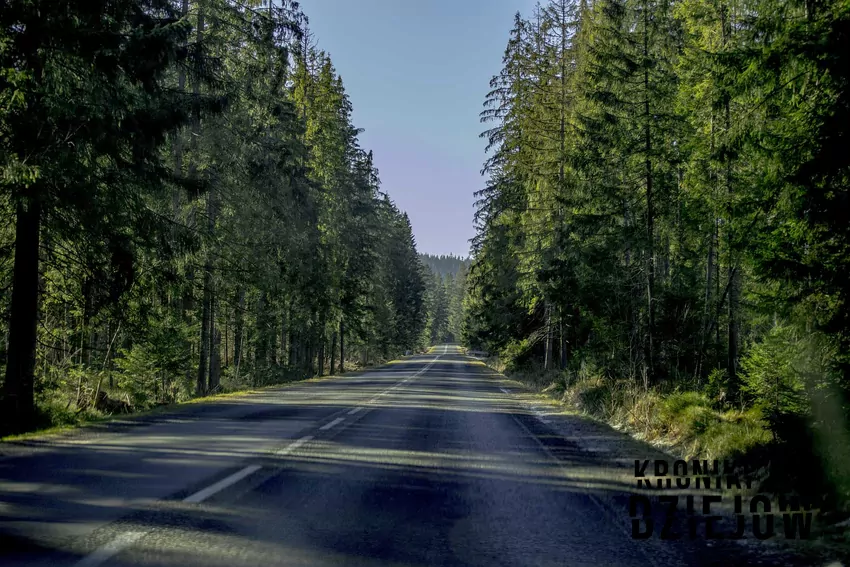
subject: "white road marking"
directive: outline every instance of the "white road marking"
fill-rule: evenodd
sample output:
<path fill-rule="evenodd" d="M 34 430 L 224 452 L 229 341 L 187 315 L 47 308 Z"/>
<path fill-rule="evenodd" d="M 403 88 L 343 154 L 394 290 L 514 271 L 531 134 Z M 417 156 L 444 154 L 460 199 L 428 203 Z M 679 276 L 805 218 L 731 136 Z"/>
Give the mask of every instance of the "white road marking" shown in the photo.
<path fill-rule="evenodd" d="M 321 430 L 327 430 L 342 422 L 346 418 L 339 417 L 328 423 L 319 428 Z"/>
<path fill-rule="evenodd" d="M 290 453 L 294 451 L 306 443 L 313 439 L 313 436 L 308 435 L 303 437 L 292 443 L 288 446 L 277 453 L 279 455 L 285 455 Z"/>
<path fill-rule="evenodd" d="M 503 393 L 508 394 L 510 394 L 510 392 L 504 388 L 502 387 L 500 387 L 500 389 Z"/>
<path fill-rule="evenodd" d="M 238 482 L 257 471 L 262 467 L 259 465 L 250 465 L 235 473 L 187 497 L 183 499 L 184 502 L 191 503 L 198 503 L 203 501 L 218 492 Z"/>
<path fill-rule="evenodd" d="M 95 567 L 104 563 L 140 539 L 149 532 L 143 531 L 132 531 L 122 533 L 75 564 L 75 567 Z"/>
<path fill-rule="evenodd" d="M 129 531 L 120 534 L 75 564 L 75 567 L 97 567 L 103 564 L 122 551 L 132 545 L 150 532 L 146 531 Z M 231 475 L 183 499 L 187 503 L 199 503 L 240 481 L 261 469 L 261 465 L 250 465 Z M 443 347 L 444 352 L 437 356 L 420 370 L 372 399 L 369 403 L 375 403 L 378 398 L 427 371 L 439 359 L 441 354 L 447 354 L 447 348 Z M 313 436 L 304 436 L 276 453 L 280 455 L 289 454 L 313 439 Z M 345 418 L 340 417 L 322 426 L 319 430 L 327 430 L 344 421 Z M 349 410 L 348 415 L 354 415 L 364 408 L 357 407 Z"/>
<path fill-rule="evenodd" d="M 184 502 L 191 503 L 200 503 L 216 493 L 238 482 L 257 471 L 261 469 L 261 465 L 250 465 L 235 473 L 183 499 Z M 312 436 L 305 436 L 295 441 L 283 449 L 277 452 L 278 455 L 285 455 L 295 450 L 313 438 Z"/>

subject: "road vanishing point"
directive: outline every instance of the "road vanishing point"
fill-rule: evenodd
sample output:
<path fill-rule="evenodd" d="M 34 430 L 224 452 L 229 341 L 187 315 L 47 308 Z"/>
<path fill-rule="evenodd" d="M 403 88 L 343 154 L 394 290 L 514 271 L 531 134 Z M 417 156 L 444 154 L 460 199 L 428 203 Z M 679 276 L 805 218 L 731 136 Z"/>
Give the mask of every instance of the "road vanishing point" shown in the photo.
<path fill-rule="evenodd" d="M 399 566 L 465 565 L 484 566 L 631 566 L 727 564 L 702 543 L 631 539 L 627 500 L 632 479 L 615 475 L 597 456 L 572 445 L 519 399 L 517 387 L 453 345 L 440 345 L 421 355 L 412 356 L 366 371 L 185 406 L 171 413 L 101 428 L 87 428 L 52 437 L 0 445 L 0 565 L 53 565 L 73 567 L 122 566 L 227 566 L 316 565 Z"/>

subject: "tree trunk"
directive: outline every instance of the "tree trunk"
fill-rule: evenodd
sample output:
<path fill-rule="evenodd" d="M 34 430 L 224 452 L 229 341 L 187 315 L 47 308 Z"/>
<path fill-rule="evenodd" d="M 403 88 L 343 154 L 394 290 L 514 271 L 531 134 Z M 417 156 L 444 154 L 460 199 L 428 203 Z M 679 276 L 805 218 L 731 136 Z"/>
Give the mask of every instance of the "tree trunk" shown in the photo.
<path fill-rule="evenodd" d="M 318 376 L 320 377 L 324 376 L 324 372 L 325 348 L 325 340 L 323 336 L 318 349 Z"/>
<path fill-rule="evenodd" d="M 285 303 L 281 311 L 281 322 L 280 345 L 280 366 L 288 366 L 287 347 L 288 328 L 287 311 L 287 307 Z"/>
<path fill-rule="evenodd" d="M 714 218 L 710 238 L 707 256 L 706 279 L 704 306 L 704 317 L 701 341 L 700 351 L 697 358 L 697 378 L 701 379 L 704 374 L 702 367 L 712 326 L 712 322 L 711 318 L 713 311 L 711 308 L 713 287 L 712 289 L 712 283 L 715 269 L 714 264 L 714 255 L 717 223 Z"/>
<path fill-rule="evenodd" d="M 289 343 L 288 366 L 291 368 L 295 369 L 299 368 L 298 353 L 297 337 L 294 332 L 294 330 L 290 331 Z"/>
<path fill-rule="evenodd" d="M 35 417 L 34 394 L 34 379 L 39 301 L 39 243 L 41 216 L 41 203 L 36 199 L 29 199 L 25 202 L 19 202 L 16 207 L 15 255 L 12 278 L 12 290 L 8 339 L 9 346 L 3 393 L 5 430 L 11 432 L 25 431 L 33 426 Z"/>
<path fill-rule="evenodd" d="M 266 316 L 265 312 L 267 307 L 266 294 L 264 290 L 260 295 L 257 307 L 256 335 L 255 366 L 255 370 L 259 370 L 262 366 L 264 368 L 267 362 L 267 349 Z"/>
<path fill-rule="evenodd" d="M 91 367 L 92 344 L 90 327 L 91 325 L 91 316 L 93 308 L 92 301 L 93 293 L 92 289 L 93 283 L 90 277 L 86 277 L 82 285 L 83 305 L 83 309 L 80 346 L 80 362 L 87 368 Z"/>
<path fill-rule="evenodd" d="M 211 317 L 211 305 L 210 274 L 211 268 L 205 265 L 204 288 L 204 296 L 202 308 L 202 315 L 201 330 L 199 350 L 199 360 L 196 389 L 196 393 L 199 397 L 205 395 L 207 391 L 207 362 L 209 354 L 209 344 Z"/>
<path fill-rule="evenodd" d="M 647 213 L 646 235 L 647 241 L 647 301 L 648 317 L 646 363 L 650 382 L 655 380 L 654 352 L 655 348 L 654 342 L 655 322 L 654 312 L 655 262 L 654 231 L 654 206 L 653 183 L 651 155 L 652 148 L 651 135 L 649 96 L 649 69 L 645 66 L 644 71 L 644 135 L 646 199 Z M 648 5 L 644 1 L 644 15 L 643 52 L 644 58 L 648 58 L 648 26 L 649 22 Z"/>
<path fill-rule="evenodd" d="M 234 338 L 234 351 L 233 362 L 235 366 L 239 367 L 242 357 L 243 336 L 244 328 L 245 287 L 240 286 L 237 290 L 235 321 Z"/>
<path fill-rule="evenodd" d="M 212 347 L 210 357 L 210 367 L 209 390 L 211 393 L 215 393 L 219 390 L 221 373 L 221 358 L 220 354 L 221 338 L 221 332 L 216 328 L 213 334 Z"/>
<path fill-rule="evenodd" d="M 273 316 L 269 316 L 270 321 L 269 338 L 268 342 L 269 346 L 269 358 L 270 366 L 278 366 L 277 346 L 278 344 L 277 335 L 278 331 L 277 318 Z M 269 310 L 273 312 L 273 308 Z"/>
<path fill-rule="evenodd" d="M 560 362 L 559 367 L 562 371 L 567 368 L 567 345 L 568 343 L 566 334 L 568 327 L 564 322 L 563 312 L 559 309 L 559 330 L 560 346 L 559 344 Z"/>
<path fill-rule="evenodd" d="M 213 392 L 213 383 L 218 379 L 213 376 L 217 370 L 214 367 L 214 361 L 218 357 L 218 371 L 220 371 L 220 355 L 218 351 L 220 347 L 220 334 L 216 324 L 216 319 L 217 313 L 214 289 L 211 295 L 210 308 L 209 353 L 209 373 L 207 385 L 207 392 Z M 215 343 L 217 335 L 219 338 L 219 344 Z"/>
<path fill-rule="evenodd" d="M 727 243 L 729 259 L 729 267 L 728 336 L 728 345 L 727 374 L 730 398 L 737 394 L 738 386 L 737 366 L 739 337 L 738 305 L 739 295 L 740 273 L 736 266 L 737 262 L 735 251 L 735 236 L 733 226 L 735 214 L 731 159 L 727 151 L 724 155 L 725 167 L 725 181 L 728 204 Z M 724 47 L 731 32 L 731 23 L 727 15 L 727 6 L 721 5 L 721 14 L 722 35 Z M 729 133 L 731 129 L 731 121 L 729 96 L 727 94 L 724 98 L 724 133 L 726 138 L 725 143 L 729 145 Z"/>
<path fill-rule="evenodd" d="M 337 336 L 337 331 L 334 331 L 332 334 L 330 354 L 330 363 L 329 374 L 334 376 L 335 372 L 335 360 L 336 356 Z"/>
<path fill-rule="evenodd" d="M 345 372 L 344 366 L 345 356 L 345 345 L 344 341 L 345 337 L 345 332 L 344 321 L 341 319 L 339 327 L 340 356 L 339 367 L 339 373 L 342 374 Z"/>
<path fill-rule="evenodd" d="M 202 324 L 199 351 L 200 355 L 197 384 L 197 394 L 201 396 L 207 393 L 208 378 L 207 373 L 207 366 L 210 350 L 210 344 L 214 330 L 213 311 L 213 285 L 212 274 L 213 270 L 212 261 L 212 253 L 207 250 L 204 268 L 202 318 Z M 207 216 L 208 220 L 207 233 L 210 241 L 208 246 L 211 246 L 214 233 L 215 217 L 214 186 L 211 186 L 207 199 Z"/>
<path fill-rule="evenodd" d="M 546 320 L 545 327 L 544 356 L 544 370 L 550 370 L 552 365 L 553 350 L 553 335 L 551 325 L 551 307 L 547 304 L 545 311 L 545 316 Z"/>

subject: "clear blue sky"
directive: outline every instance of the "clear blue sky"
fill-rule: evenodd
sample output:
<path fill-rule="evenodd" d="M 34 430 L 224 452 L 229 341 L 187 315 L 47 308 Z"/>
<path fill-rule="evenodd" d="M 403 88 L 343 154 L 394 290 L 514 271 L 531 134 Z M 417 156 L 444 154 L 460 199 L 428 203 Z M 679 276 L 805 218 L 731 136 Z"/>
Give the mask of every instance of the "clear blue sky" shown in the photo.
<path fill-rule="evenodd" d="M 485 142 L 477 137 L 484 128 L 478 118 L 491 76 L 498 73 L 515 12 L 528 16 L 535 0 L 300 0 L 320 49 L 328 51 L 352 101 L 355 125 L 366 130 L 360 137 L 362 147 L 373 150 L 383 189 L 410 218 L 420 253 L 467 255 L 473 231 L 474 192 L 482 187 L 484 180 L 479 174 L 484 158 Z"/>

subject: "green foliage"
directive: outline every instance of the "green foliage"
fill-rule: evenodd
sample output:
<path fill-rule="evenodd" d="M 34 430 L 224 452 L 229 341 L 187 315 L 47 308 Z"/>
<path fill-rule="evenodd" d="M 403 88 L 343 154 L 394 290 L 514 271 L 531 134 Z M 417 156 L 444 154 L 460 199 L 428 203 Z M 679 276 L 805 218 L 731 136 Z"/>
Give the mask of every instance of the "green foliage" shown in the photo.
<path fill-rule="evenodd" d="M 37 414 L 66 421 L 68 411 L 86 415 L 98 395 L 104 412 L 128 405 L 141 408 L 209 393 L 308 377 L 396 355 L 416 347 L 426 322 L 424 283 L 409 220 L 381 190 L 372 155 L 360 147 L 350 101 L 329 56 L 315 47 L 298 3 L 287 0 L 263 7 L 215 0 L 189 1 L 186 13 L 164 0 L 121 0 L 108 6 L 83 2 L 52 6 L 17 0 L 0 10 L 0 154 L 0 209 L 14 226 L 0 228 L 0 282 L 4 335 L 0 359 L 5 366 L 3 430 L 25 430 L 36 425 Z"/>
<path fill-rule="evenodd" d="M 787 421 L 795 416 L 805 416 L 808 412 L 808 402 L 802 378 L 795 368 L 795 363 L 799 363 L 801 353 L 801 340 L 797 329 L 788 325 L 776 325 L 762 340 L 751 347 L 741 361 L 741 367 L 744 373 L 743 391 L 750 397 L 750 402 L 761 409 L 773 432 L 782 438 L 782 432 L 787 430 Z"/>
<path fill-rule="evenodd" d="M 817 4 L 780 0 L 766 2 L 613 0 L 595 2 L 548 0 L 526 19 L 518 14 L 509 33 L 501 72 L 492 79 L 481 117 L 488 143 L 487 186 L 478 193 L 476 234 L 465 299 L 464 340 L 475 347 L 505 356 L 519 366 L 571 372 L 589 361 L 605 379 L 576 380 L 567 393 L 577 403 L 614 420 L 617 405 L 630 409 L 628 420 L 639 431 L 688 441 L 688 451 L 715 455 L 748 452 L 777 462 L 774 445 L 832 462 L 838 435 L 829 449 L 812 445 L 827 427 L 847 431 L 850 346 L 848 197 L 850 173 L 850 65 L 850 3 L 838 0 Z M 847 475 L 846 465 L 829 465 L 833 483 Z"/>
<path fill-rule="evenodd" d="M 706 395 L 712 400 L 719 402 L 725 398 L 725 394 L 729 388 L 729 383 L 726 369 L 720 368 L 714 368 L 709 374 L 705 388 Z"/>
<path fill-rule="evenodd" d="M 443 277 L 448 275 L 457 276 L 461 269 L 468 268 L 469 262 L 468 260 L 452 255 L 443 255 L 419 254 L 420 261 L 433 272 L 438 274 Z"/>
<path fill-rule="evenodd" d="M 463 342 L 464 306 L 464 299 L 468 270 L 466 262 L 452 256 L 432 256 L 420 253 L 419 258 L 425 274 L 425 285 L 427 320 L 422 341 L 424 344 L 431 345 L 448 342 Z"/>

